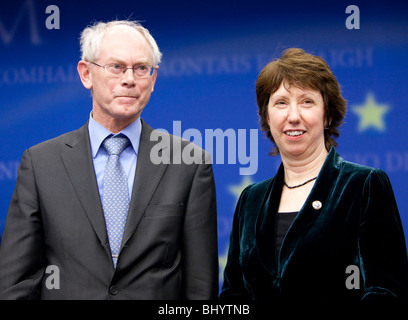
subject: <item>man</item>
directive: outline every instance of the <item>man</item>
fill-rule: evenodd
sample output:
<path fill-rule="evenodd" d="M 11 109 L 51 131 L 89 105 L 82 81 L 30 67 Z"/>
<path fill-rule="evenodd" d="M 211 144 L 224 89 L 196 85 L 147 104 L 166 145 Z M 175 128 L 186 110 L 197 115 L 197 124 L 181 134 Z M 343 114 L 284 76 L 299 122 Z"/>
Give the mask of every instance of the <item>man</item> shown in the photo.
<path fill-rule="evenodd" d="M 139 117 L 148 102 L 156 80 L 161 54 L 154 40 L 146 29 L 136 23 L 127 21 L 113 21 L 108 23 L 98 23 L 85 29 L 81 36 L 82 59 L 78 64 L 78 71 L 83 85 L 92 92 L 93 106 L 89 122 L 79 129 L 25 150 L 20 166 L 15 190 L 11 200 L 0 250 L 0 299 L 216 299 L 218 292 L 218 263 L 215 190 L 212 168 L 207 153 L 181 138 L 157 133 Z M 172 155 L 188 145 L 192 152 L 200 155 L 201 163 L 171 163 Z M 171 142 L 155 154 L 158 137 Z M 112 152 L 108 140 L 125 149 Z M 181 149 L 176 151 L 173 145 L 179 145 Z"/>

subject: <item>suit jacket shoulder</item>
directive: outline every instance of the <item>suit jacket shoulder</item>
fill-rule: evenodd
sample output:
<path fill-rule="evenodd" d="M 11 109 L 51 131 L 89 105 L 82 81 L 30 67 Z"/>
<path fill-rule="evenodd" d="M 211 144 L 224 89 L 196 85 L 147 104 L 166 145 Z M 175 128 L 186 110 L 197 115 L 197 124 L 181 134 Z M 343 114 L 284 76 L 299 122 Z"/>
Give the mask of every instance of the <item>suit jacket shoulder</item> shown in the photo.
<path fill-rule="evenodd" d="M 63 151 L 66 146 L 72 147 L 80 141 L 88 138 L 89 142 L 88 127 L 88 122 L 78 129 L 68 132 L 48 140 L 42 142 L 32 146 L 28 149 L 30 153 L 39 154 L 46 152 L 57 153 Z"/>

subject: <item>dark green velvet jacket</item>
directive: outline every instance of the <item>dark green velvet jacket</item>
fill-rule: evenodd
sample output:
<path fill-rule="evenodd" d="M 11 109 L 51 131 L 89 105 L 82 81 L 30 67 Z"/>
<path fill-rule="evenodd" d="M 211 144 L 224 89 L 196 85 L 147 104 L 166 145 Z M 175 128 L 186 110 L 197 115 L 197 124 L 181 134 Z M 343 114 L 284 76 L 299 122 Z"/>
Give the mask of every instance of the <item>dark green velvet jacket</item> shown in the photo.
<path fill-rule="evenodd" d="M 220 298 L 265 299 L 279 301 L 347 302 L 366 301 L 381 299 L 407 301 L 408 267 L 406 244 L 398 210 L 388 176 L 383 171 L 344 161 L 332 147 L 306 201 L 290 227 L 282 243 L 280 252 L 278 257 L 275 248 L 275 238 L 276 218 L 282 190 L 284 173 L 282 164 L 275 177 L 247 187 L 241 194 L 234 217 L 227 263 L 224 272 L 224 281 Z M 312 205 L 314 201 L 321 201 L 321 208 Z M 350 282 L 354 289 L 347 289 L 346 280 Z M 353 270 L 345 270 L 352 265 Z"/>

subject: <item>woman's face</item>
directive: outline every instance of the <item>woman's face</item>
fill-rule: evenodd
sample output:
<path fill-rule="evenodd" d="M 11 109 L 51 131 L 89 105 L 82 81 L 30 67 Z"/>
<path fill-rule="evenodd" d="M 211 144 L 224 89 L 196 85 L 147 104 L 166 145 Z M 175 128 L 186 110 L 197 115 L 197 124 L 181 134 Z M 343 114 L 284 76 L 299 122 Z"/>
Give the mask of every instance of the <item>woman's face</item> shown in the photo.
<path fill-rule="evenodd" d="M 276 92 L 271 95 L 269 101 L 267 118 L 272 136 L 282 156 L 291 158 L 302 159 L 325 150 L 325 146 L 324 129 L 325 125 L 324 114 L 324 104 L 322 94 L 317 90 L 292 86 L 286 86 L 282 83 Z"/>

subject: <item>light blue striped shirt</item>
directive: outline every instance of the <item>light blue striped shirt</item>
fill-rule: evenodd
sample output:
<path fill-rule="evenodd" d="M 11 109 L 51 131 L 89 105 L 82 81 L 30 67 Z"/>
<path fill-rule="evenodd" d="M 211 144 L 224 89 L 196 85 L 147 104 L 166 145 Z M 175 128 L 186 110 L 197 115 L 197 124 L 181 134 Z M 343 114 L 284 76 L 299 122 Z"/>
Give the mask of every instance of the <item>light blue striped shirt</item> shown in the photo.
<path fill-rule="evenodd" d="M 102 144 L 106 137 L 112 134 L 117 135 L 112 133 L 96 121 L 90 116 L 88 128 L 90 139 L 91 149 L 96 177 L 101 201 L 103 200 L 103 180 L 106 162 L 108 158 L 108 154 Z M 141 131 L 142 127 L 140 117 L 120 132 L 128 137 L 131 143 L 120 155 L 120 161 L 128 179 L 129 199 L 131 199 L 131 197 L 137 161 L 137 155 L 139 147 Z"/>

